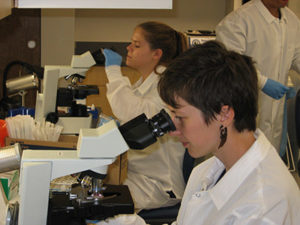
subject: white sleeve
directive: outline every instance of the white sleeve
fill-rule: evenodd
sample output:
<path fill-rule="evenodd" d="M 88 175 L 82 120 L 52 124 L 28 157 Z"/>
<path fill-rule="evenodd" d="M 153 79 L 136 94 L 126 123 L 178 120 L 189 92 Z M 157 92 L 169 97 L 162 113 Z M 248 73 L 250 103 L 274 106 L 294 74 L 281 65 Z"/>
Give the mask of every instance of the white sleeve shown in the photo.
<path fill-rule="evenodd" d="M 151 94 L 147 96 L 140 96 L 134 93 L 132 86 L 128 77 L 122 75 L 121 70 L 119 66 L 110 66 L 105 68 L 109 82 L 106 86 L 107 86 L 107 91 L 106 95 L 111 107 L 114 114 L 118 119 L 124 122 L 129 120 L 143 113 L 148 117 L 152 116 L 159 112 L 163 105 L 162 101 L 159 96 L 157 89 L 153 90 Z"/>
<path fill-rule="evenodd" d="M 294 55 L 292 63 L 291 68 L 292 69 L 299 73 L 300 75 L 300 40 L 298 40 L 298 42 L 296 44 L 295 48 Z M 300 22 L 298 22 L 298 29 L 296 30 L 297 34 L 296 36 L 299 37 L 300 35 Z"/>
<path fill-rule="evenodd" d="M 246 50 L 246 36 L 245 25 L 242 20 L 237 14 L 233 13 L 232 13 L 227 16 L 217 25 L 216 30 L 216 40 L 223 43 L 226 47 L 228 50 L 232 50 L 237 52 L 241 54 L 244 54 Z"/>
<path fill-rule="evenodd" d="M 221 42 L 225 45 L 228 50 L 232 50 L 237 52 L 244 55 L 247 47 L 246 34 L 245 28 L 247 26 L 242 21 L 239 16 L 235 14 L 231 14 L 226 17 L 217 25 L 216 32 L 216 40 Z M 257 70 L 258 81 L 258 85 L 259 89 L 263 88 L 267 80 L 267 77 L 263 75 Z"/>
<path fill-rule="evenodd" d="M 239 216 L 234 215 L 230 214 L 232 215 L 228 215 L 228 217 L 224 220 L 222 224 L 229 224 L 246 225 L 258 225 L 256 224 L 265 225 L 276 225 L 283 224 L 281 225 L 285 224 L 280 222 L 275 223 L 273 219 L 263 218 L 256 218 L 256 215 L 239 218 L 237 217 Z"/>
<path fill-rule="evenodd" d="M 95 224 L 98 225 L 146 225 L 145 221 L 138 215 L 136 214 L 123 214 L 125 215 L 120 215 L 104 220 L 106 221 L 101 221 Z"/>
<path fill-rule="evenodd" d="M 266 83 L 266 82 L 268 78 L 265 76 L 261 74 L 259 70 L 257 70 L 258 82 L 258 88 L 261 89 L 263 88 Z"/>

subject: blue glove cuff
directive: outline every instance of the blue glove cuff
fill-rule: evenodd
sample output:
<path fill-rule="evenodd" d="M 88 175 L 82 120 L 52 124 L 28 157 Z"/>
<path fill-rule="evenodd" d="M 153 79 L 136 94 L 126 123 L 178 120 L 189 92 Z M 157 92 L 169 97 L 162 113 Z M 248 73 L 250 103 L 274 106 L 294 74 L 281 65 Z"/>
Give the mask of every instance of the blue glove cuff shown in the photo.
<path fill-rule="evenodd" d="M 110 66 L 114 65 L 121 66 L 122 60 L 122 56 L 115 52 L 109 49 L 105 49 L 104 48 L 103 53 L 105 57 L 105 66 Z"/>
<path fill-rule="evenodd" d="M 292 87 L 291 86 L 287 92 L 286 97 L 288 99 L 290 99 L 296 96 L 296 90 Z"/>
<path fill-rule="evenodd" d="M 275 81 L 271 79 L 268 79 L 266 83 L 262 89 L 263 92 L 271 97 L 275 99 L 279 99 L 283 97 L 285 93 L 289 90 L 289 88 L 283 85 L 279 82 Z"/>

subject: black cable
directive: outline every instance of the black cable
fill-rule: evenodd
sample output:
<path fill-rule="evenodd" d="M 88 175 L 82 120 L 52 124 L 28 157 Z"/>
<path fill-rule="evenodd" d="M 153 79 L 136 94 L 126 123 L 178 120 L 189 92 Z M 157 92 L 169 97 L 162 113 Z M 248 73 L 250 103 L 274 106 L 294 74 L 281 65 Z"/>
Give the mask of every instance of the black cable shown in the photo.
<path fill-rule="evenodd" d="M 35 73 L 39 79 L 41 79 L 43 78 L 44 68 L 36 66 L 31 65 L 25 62 L 20 61 L 16 60 L 9 63 L 5 68 L 3 74 L 3 81 L 2 86 L 3 94 L 2 92 L 3 99 L 7 97 L 7 90 L 6 85 L 7 77 L 8 73 L 11 68 L 12 67 L 16 65 L 20 65 L 26 68 L 31 72 Z"/>
<path fill-rule="evenodd" d="M 4 119 L 6 116 L 7 111 L 11 104 L 13 104 L 13 101 L 7 97 L 7 89 L 6 84 L 8 73 L 11 68 L 16 65 L 20 65 L 26 68 L 31 72 L 36 74 L 39 79 L 43 79 L 44 68 L 38 66 L 34 66 L 24 62 L 17 60 L 9 63 L 5 68 L 3 74 L 2 93 L 2 98 L 0 101 L 0 119 Z"/>

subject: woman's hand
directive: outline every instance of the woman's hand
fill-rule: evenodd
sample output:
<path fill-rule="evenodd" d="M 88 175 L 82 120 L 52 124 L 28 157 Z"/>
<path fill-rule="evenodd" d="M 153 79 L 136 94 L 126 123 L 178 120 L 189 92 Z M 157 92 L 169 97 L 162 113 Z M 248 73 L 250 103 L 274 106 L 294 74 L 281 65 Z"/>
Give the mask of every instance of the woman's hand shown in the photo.
<path fill-rule="evenodd" d="M 109 49 L 105 49 L 103 50 L 103 54 L 105 57 L 105 66 L 109 66 L 116 65 L 121 66 L 122 60 L 122 56 L 115 52 Z"/>

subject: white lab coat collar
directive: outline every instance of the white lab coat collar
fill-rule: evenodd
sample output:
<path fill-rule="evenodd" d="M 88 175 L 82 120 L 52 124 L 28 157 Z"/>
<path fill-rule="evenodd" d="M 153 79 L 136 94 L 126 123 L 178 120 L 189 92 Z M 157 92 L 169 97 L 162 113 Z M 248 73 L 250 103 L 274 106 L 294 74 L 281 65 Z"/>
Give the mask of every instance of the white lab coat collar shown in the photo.
<path fill-rule="evenodd" d="M 281 21 L 285 22 L 286 24 L 288 20 L 287 21 L 286 12 L 285 8 L 286 8 L 285 6 L 284 8 L 282 8 L 280 9 L 281 15 Z"/>
<path fill-rule="evenodd" d="M 267 151 L 268 147 L 267 146 L 259 148 L 257 148 L 257 145 L 263 146 L 268 141 L 265 141 L 266 137 L 258 128 L 254 135 L 256 139 L 254 143 L 250 148 L 234 165 L 223 177 L 215 186 L 208 191 L 210 195 L 218 210 L 223 207 L 226 202 L 231 198 L 244 181 L 252 172 L 265 157 L 267 155 Z"/>
<path fill-rule="evenodd" d="M 265 6 L 262 2 L 261 0 L 256 0 L 255 3 L 256 6 L 258 10 L 269 24 L 270 24 L 274 21 L 278 20 L 278 18 L 274 17 Z M 287 20 L 286 17 L 284 10 L 280 9 L 281 15 L 281 20 L 285 22 L 285 24 Z"/>
<path fill-rule="evenodd" d="M 150 90 L 154 82 L 155 84 L 158 79 L 158 76 L 160 76 L 153 71 L 144 81 L 143 83 L 142 81 L 142 77 L 135 83 L 133 87 L 135 88 L 135 92 L 137 92 L 142 96 Z M 167 68 L 163 66 L 159 66 L 157 69 L 157 72 L 161 73 Z"/>

